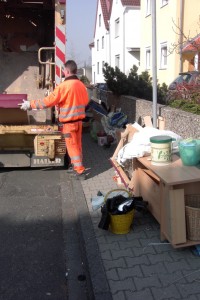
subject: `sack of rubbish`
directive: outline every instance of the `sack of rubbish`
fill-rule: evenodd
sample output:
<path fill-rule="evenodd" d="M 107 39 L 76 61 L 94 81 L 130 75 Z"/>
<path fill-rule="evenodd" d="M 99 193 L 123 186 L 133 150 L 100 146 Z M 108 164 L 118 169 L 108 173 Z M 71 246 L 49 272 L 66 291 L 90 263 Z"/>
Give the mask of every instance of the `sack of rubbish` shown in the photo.
<path fill-rule="evenodd" d="M 142 211 L 146 211 L 147 209 L 148 202 L 144 201 L 142 197 L 136 197 L 132 196 L 127 198 L 122 195 L 118 195 L 111 198 L 108 198 L 105 202 L 101 209 L 102 216 L 100 222 L 99 221 L 98 227 L 108 231 L 112 216 L 126 215 L 127 214 L 134 210 Z"/>

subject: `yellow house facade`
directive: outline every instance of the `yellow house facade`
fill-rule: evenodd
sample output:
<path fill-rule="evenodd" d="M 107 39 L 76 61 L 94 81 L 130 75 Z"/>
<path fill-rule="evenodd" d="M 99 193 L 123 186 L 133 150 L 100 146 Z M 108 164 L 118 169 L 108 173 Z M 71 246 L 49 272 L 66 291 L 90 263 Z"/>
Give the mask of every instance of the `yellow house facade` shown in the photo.
<path fill-rule="evenodd" d="M 188 46 L 191 42 L 192 38 L 197 37 L 200 32 L 200 0 L 141 0 L 141 41 L 140 64 L 139 72 L 147 70 L 152 77 L 152 55 L 158 59 L 156 59 L 157 65 L 157 79 L 160 84 L 165 83 L 168 85 L 177 77 L 180 72 L 185 71 L 198 69 L 198 47 L 192 48 Z M 152 28 L 153 24 L 156 25 L 156 52 L 152 53 Z M 152 1 L 156 1 L 156 23 L 152 18 Z"/>

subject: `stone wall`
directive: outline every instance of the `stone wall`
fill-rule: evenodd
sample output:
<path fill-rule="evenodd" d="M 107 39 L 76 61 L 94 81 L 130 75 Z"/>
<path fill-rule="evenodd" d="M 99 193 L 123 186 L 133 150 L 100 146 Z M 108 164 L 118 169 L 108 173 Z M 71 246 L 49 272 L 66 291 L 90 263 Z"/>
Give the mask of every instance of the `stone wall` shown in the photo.
<path fill-rule="evenodd" d="M 184 138 L 188 138 L 191 137 L 196 138 L 200 138 L 200 115 L 196 115 L 191 113 L 186 112 L 163 105 L 157 104 L 157 111 L 158 115 L 164 117 L 166 121 L 165 129 L 170 130 L 178 134 Z M 129 124 L 130 123 L 138 122 L 141 125 L 143 125 L 143 117 L 147 115 L 152 116 L 153 114 L 153 103 L 150 101 L 139 99 L 129 96 L 123 96 L 116 98 L 111 93 L 107 93 L 107 104 L 110 108 L 113 104 L 117 108 L 119 107 L 128 117 Z"/>

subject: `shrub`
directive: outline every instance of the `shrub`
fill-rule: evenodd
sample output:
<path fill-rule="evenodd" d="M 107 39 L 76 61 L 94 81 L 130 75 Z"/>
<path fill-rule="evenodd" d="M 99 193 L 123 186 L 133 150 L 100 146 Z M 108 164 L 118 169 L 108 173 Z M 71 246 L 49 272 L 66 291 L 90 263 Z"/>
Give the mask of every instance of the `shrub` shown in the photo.
<path fill-rule="evenodd" d="M 181 110 L 189 112 L 200 115 L 200 105 L 198 103 L 194 103 L 194 101 L 190 101 L 186 99 L 179 99 L 171 101 L 170 100 L 169 106 L 174 108 L 181 109 Z"/>
<path fill-rule="evenodd" d="M 134 65 L 131 69 L 129 75 L 127 76 L 122 72 L 121 72 L 119 68 L 115 67 L 115 69 L 106 63 L 104 66 L 103 71 L 104 77 L 108 87 L 108 89 L 112 91 L 114 95 L 120 96 L 121 95 L 128 95 L 152 101 L 152 91 L 153 93 L 152 84 L 152 79 L 147 71 L 142 72 L 139 76 L 137 72 L 138 68 Z M 165 100 L 167 92 L 167 88 L 166 84 L 161 85 L 163 86 L 157 85 L 157 91 L 158 103 L 163 103 L 167 102 Z"/>
<path fill-rule="evenodd" d="M 107 64 L 106 62 L 103 69 L 103 71 L 104 77 L 107 84 L 109 90 L 113 92 L 113 94 L 118 96 L 123 95 L 127 95 L 128 91 L 128 84 L 126 75 L 122 72 L 120 70 L 118 67 L 115 67 L 115 69 Z"/>
<path fill-rule="evenodd" d="M 84 75 L 83 74 L 80 78 L 80 82 L 81 80 L 85 85 L 89 85 L 90 83 L 89 79 Z"/>

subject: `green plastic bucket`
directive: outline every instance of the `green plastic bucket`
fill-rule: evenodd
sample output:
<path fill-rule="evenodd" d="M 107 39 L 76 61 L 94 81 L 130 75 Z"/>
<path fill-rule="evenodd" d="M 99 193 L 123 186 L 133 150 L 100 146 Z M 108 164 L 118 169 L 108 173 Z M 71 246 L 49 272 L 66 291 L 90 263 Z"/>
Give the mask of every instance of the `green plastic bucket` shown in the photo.
<path fill-rule="evenodd" d="M 172 139 L 170 136 L 160 135 L 158 136 L 154 136 L 150 138 L 151 146 L 151 163 L 154 165 L 162 166 L 167 165 L 170 163 L 171 163 L 172 157 Z"/>
<path fill-rule="evenodd" d="M 194 166 L 198 164 L 200 160 L 200 147 L 199 142 L 198 140 L 190 139 L 186 139 L 181 141 L 180 140 L 178 147 L 179 145 L 179 151 L 180 155 L 183 165 L 188 166 Z"/>

